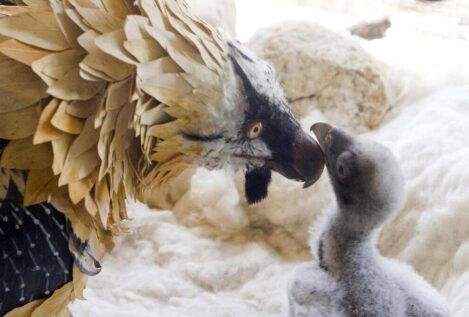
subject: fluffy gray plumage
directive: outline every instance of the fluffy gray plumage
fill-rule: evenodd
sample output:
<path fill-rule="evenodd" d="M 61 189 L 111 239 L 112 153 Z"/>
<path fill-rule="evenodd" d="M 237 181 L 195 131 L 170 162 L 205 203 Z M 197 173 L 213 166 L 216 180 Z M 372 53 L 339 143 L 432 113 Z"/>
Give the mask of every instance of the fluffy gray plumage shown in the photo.
<path fill-rule="evenodd" d="M 288 293 L 290 305 L 290 317 L 344 316 L 351 317 L 436 317 L 450 316 L 446 302 L 435 289 L 406 264 L 381 256 L 371 240 L 371 236 L 391 214 L 401 208 L 404 199 L 404 184 L 402 174 L 396 159 L 388 149 L 377 143 L 352 137 L 343 131 L 320 122 L 312 127 L 326 156 L 326 164 L 336 197 L 336 203 L 330 210 L 319 236 L 317 250 L 319 261 L 298 266 L 289 282 Z"/>

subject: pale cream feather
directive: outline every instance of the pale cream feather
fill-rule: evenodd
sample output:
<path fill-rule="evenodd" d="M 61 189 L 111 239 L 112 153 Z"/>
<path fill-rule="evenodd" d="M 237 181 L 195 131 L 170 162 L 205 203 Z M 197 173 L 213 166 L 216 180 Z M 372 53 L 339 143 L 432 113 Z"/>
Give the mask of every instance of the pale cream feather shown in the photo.
<path fill-rule="evenodd" d="M 178 175 L 194 163 L 193 159 L 202 151 L 201 146 L 182 139 L 181 134 L 187 128 L 201 126 L 195 118 L 203 118 L 203 133 L 213 132 L 217 127 L 216 119 L 210 115 L 223 105 L 223 79 L 227 70 L 227 48 L 222 34 L 192 14 L 184 0 L 113 0 L 16 0 L 17 7 L 0 6 L 0 76 L 0 138 L 11 140 L 1 156 L 0 195 L 5 191 L 3 185 L 11 177 L 10 169 L 29 171 L 24 187 L 25 205 L 48 201 L 65 214 L 79 238 L 90 242 L 94 254 L 98 257 L 112 248 L 111 236 L 125 232 L 120 223 L 126 218 L 125 198 L 135 196 L 149 187 L 157 186 Z M 67 313 L 66 304 L 74 298 L 81 298 L 86 283 L 84 275 L 74 268 L 74 281 L 66 285 L 45 301 L 25 307 L 34 316 L 42 316 L 42 312 L 47 311 L 59 316 Z M 14 310 L 7 316 L 18 316 Z"/>

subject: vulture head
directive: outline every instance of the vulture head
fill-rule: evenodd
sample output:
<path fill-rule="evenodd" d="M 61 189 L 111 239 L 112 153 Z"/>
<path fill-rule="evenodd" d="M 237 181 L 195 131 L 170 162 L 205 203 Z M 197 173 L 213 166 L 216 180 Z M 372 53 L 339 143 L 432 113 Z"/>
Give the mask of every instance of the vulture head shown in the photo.
<path fill-rule="evenodd" d="M 245 194 L 249 203 L 256 203 L 267 196 L 272 170 L 290 179 L 304 182 L 304 188 L 312 185 L 321 175 L 324 165 L 323 154 L 317 142 L 304 131 L 292 114 L 281 86 L 278 81 L 273 67 L 263 60 L 258 58 L 246 47 L 235 41 L 228 41 L 229 60 L 224 89 L 223 105 L 210 119 L 205 117 L 192 130 L 189 125 L 187 130 L 182 131 L 182 136 L 186 141 L 200 145 L 202 149 L 196 159 L 197 163 L 210 169 L 227 168 L 245 171 Z M 200 132 L 200 127 L 207 127 L 205 120 L 217 122 L 209 133 Z"/>

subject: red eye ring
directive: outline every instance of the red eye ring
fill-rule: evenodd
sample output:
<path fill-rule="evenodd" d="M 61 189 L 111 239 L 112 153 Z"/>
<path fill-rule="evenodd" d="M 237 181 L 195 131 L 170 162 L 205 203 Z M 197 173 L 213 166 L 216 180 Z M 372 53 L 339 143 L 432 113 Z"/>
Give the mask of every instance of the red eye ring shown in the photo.
<path fill-rule="evenodd" d="M 259 137 L 261 135 L 263 128 L 263 123 L 260 121 L 254 121 L 247 123 L 244 128 L 244 133 L 246 138 L 250 139 L 254 139 Z"/>

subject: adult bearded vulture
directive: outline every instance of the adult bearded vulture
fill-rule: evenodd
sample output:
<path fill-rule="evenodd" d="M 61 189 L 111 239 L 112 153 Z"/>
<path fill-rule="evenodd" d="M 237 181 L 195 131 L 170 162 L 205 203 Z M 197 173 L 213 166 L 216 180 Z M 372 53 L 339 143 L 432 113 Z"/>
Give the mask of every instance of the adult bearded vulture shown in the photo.
<path fill-rule="evenodd" d="M 310 186 L 318 179 L 324 167 L 323 155 L 317 143 L 302 130 L 292 114 L 271 66 L 251 53 L 248 49 L 193 15 L 184 0 L 2 0 L 4 5 L 0 6 L 0 180 L 0 316 L 66 316 L 68 302 L 81 297 L 87 278 L 100 272 L 100 258 L 112 248 L 112 236 L 124 232 L 120 222 L 127 218 L 125 202 L 126 197 L 138 197 L 145 190 L 154 189 L 193 166 L 203 166 L 213 169 L 228 166 L 246 171 L 245 190 L 247 199 L 251 204 L 266 198 L 272 170 Z"/>

